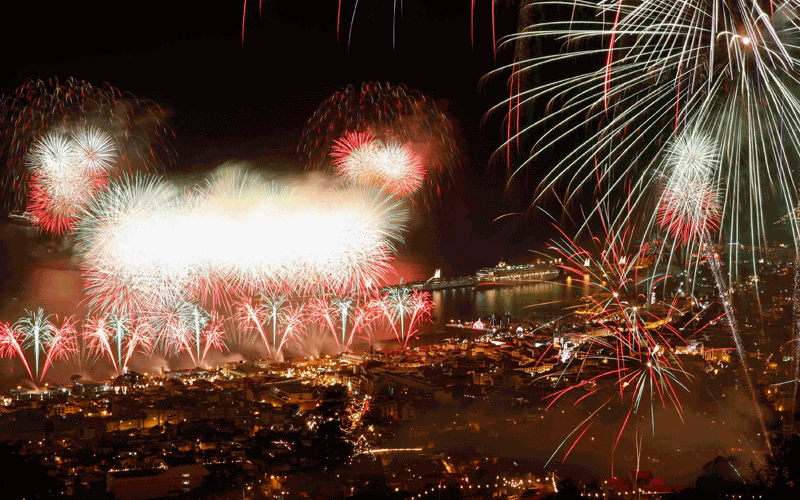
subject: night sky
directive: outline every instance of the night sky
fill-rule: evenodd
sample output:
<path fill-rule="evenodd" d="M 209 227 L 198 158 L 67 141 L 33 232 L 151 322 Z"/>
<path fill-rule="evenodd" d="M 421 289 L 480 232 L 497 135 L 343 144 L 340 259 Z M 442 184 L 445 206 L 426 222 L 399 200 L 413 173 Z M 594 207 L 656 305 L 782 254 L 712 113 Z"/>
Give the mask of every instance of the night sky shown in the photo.
<path fill-rule="evenodd" d="M 349 47 L 347 39 L 355 1 L 343 0 L 339 40 L 336 32 L 337 0 L 295 1 L 265 1 L 260 15 L 257 2 L 249 1 L 242 44 L 242 1 L 208 3 L 183 1 L 89 2 L 17 2 L 4 16 L 1 92 L 8 94 L 28 79 L 75 78 L 98 86 L 106 82 L 123 91 L 157 102 L 169 112 L 177 160 L 167 168 L 172 176 L 200 174 L 231 160 L 248 160 L 256 170 L 282 163 L 280 174 L 301 173 L 296 150 L 303 126 L 323 100 L 347 85 L 369 81 L 403 83 L 433 99 L 451 121 L 460 155 L 452 183 L 444 188 L 441 200 L 417 216 L 400 256 L 404 279 L 422 279 L 440 267 L 444 275 L 470 274 L 503 258 L 520 259 L 554 235 L 545 216 L 511 216 L 492 223 L 499 215 L 529 210 L 530 190 L 543 172 L 530 171 L 521 184 L 506 192 L 507 169 L 504 161 L 490 162 L 491 155 L 502 142 L 502 114 L 486 116 L 487 111 L 506 97 L 506 73 L 481 82 L 488 72 L 511 61 L 510 51 L 493 53 L 489 0 L 476 0 L 474 42 L 471 46 L 470 1 L 403 0 L 403 14 L 393 21 L 393 1 L 359 1 Z M 649 438 L 654 449 L 679 451 L 657 466 L 665 471 L 674 466 L 672 481 L 695 477 L 699 467 L 751 425 L 748 402 L 736 401 L 730 407 L 747 410 L 733 412 L 714 441 L 704 435 L 717 415 L 699 417 L 692 407 L 679 427 L 674 413 L 659 416 L 676 424 Z M 67 310 L 73 299 L 59 291 L 80 289 L 80 274 L 55 273 L 62 282 L 46 282 L 33 275 L 43 295 L 29 305 L 41 303 L 58 312 Z M 524 451 L 542 457 L 540 450 L 554 450 L 583 413 L 551 416 L 553 431 L 537 437 L 537 448 Z M 519 2 L 497 2 L 496 37 L 517 31 Z M 573 454 L 573 461 L 594 464 L 608 456 L 609 447 L 589 445 Z M 593 432 L 612 437 L 619 416 L 615 413 Z M 0 320 L 11 320 L 24 301 L 0 306 Z M 23 277 L 23 269 L 6 264 L 5 286 Z M 23 250 L 9 246 L 3 251 L 15 264 L 26 260 Z M 518 449 L 518 435 L 512 432 L 502 448 Z M 710 439 L 701 452 L 690 451 L 699 438 Z M 16 239 L 18 233 L 5 233 L 3 240 Z M 642 429 L 649 429 L 649 421 L 641 421 Z M 634 459 L 623 455 L 626 465 Z"/>
<path fill-rule="evenodd" d="M 339 41 L 336 34 L 337 2 L 264 2 L 260 16 L 257 3 L 250 0 L 242 45 L 242 2 L 218 2 L 208 9 L 195 2 L 139 2 L 128 4 L 95 2 L 23 5 L 10 23 L 14 28 L 5 31 L 3 92 L 9 93 L 28 78 L 73 77 L 100 86 L 104 81 L 121 90 L 156 102 L 169 110 L 177 161 L 169 168 L 173 174 L 209 170 L 227 160 L 251 160 L 255 169 L 264 164 L 298 160 L 296 148 L 304 125 L 324 99 L 349 84 L 359 85 L 363 81 L 402 83 L 432 98 L 451 120 L 461 158 L 452 182 L 444 191 L 440 203 L 418 217 L 400 257 L 418 267 L 407 279 L 442 268 L 445 275 L 468 274 L 503 259 L 524 257 L 544 234 L 538 226 L 549 225 L 543 218 L 507 217 L 493 224 L 496 216 L 527 209 L 530 200 L 518 190 L 503 193 L 507 176 L 505 161 L 491 162 L 489 157 L 502 141 L 502 114 L 485 114 L 505 97 L 507 73 L 480 82 L 493 69 L 510 61 L 510 49 L 493 55 L 489 2 L 476 2 L 474 43 L 471 47 L 470 3 L 406 1 L 393 21 L 393 2 L 359 2 L 349 47 L 347 40 L 355 2 L 343 1 Z M 505 4 L 497 6 L 495 26 L 497 37 L 516 31 L 519 5 Z"/>

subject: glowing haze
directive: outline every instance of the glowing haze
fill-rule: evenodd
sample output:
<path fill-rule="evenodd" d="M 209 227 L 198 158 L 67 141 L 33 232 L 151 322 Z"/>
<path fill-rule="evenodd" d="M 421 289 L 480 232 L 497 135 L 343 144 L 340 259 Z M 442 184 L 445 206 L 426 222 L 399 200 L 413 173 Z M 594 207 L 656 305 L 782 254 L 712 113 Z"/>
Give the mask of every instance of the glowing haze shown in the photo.
<path fill-rule="evenodd" d="M 184 296 L 188 293 L 200 298 L 256 293 L 266 288 L 277 286 L 293 290 L 320 290 L 350 291 L 375 286 L 386 273 L 406 222 L 406 212 L 397 201 L 378 191 L 336 188 L 326 184 L 278 184 L 265 181 L 256 175 L 235 170 L 212 176 L 203 187 L 180 188 L 166 181 L 151 177 L 128 177 L 110 185 L 84 212 L 78 225 L 78 242 L 84 261 L 84 274 L 92 308 L 107 311 L 121 309 L 132 312 L 151 310 L 155 296 L 160 301 Z"/>

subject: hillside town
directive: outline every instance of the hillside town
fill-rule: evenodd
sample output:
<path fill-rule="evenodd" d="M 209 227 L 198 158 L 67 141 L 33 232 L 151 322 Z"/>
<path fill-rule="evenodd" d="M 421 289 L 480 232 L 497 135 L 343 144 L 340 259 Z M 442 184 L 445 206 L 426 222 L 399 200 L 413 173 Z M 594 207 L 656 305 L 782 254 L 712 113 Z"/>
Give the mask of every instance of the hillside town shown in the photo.
<path fill-rule="evenodd" d="M 188 370 L 161 370 L 157 373 L 127 372 L 104 382 L 86 381 L 74 374 L 69 385 L 50 384 L 33 391 L 20 386 L 0 396 L 0 438 L 6 451 L 20 454 L 20 462 L 9 467 L 12 478 L 30 478 L 35 497 L 114 498 L 122 500 L 163 497 L 198 498 L 342 498 L 387 495 L 399 498 L 536 498 L 555 493 L 563 480 L 558 472 L 472 448 L 447 446 L 451 436 L 500 437 L 533 428 L 570 405 L 549 403 L 548 396 L 567 387 L 583 386 L 584 394 L 600 388 L 612 352 L 603 346 L 604 326 L 585 321 L 515 322 L 508 317 L 449 323 L 452 338 L 406 350 L 365 348 L 317 358 L 300 357 L 283 360 L 248 360 Z M 693 303 L 664 321 L 673 325 L 660 338 L 673 346 L 682 370 L 701 382 L 721 399 L 738 388 L 736 358 L 718 310 Z M 770 431 L 775 439 L 796 432 L 788 386 L 775 385 L 788 377 L 791 369 L 781 326 L 792 307 L 778 297 L 757 324 L 768 325 L 764 332 L 750 327 L 746 337 L 756 346 L 748 352 L 762 403 L 774 411 Z M 626 474 L 574 483 L 585 495 L 623 498 L 658 497 L 688 486 L 664 482 L 657 470 L 633 470 Z"/>

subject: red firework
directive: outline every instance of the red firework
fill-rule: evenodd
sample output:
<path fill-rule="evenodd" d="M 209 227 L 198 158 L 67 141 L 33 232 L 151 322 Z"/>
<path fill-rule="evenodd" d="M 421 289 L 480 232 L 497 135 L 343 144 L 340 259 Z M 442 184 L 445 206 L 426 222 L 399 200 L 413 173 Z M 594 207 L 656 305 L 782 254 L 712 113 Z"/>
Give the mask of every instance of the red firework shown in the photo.
<path fill-rule="evenodd" d="M 245 336 L 248 341 L 250 337 L 246 335 L 257 333 L 267 350 L 268 357 L 272 358 L 273 354 L 272 343 L 269 339 L 265 330 L 267 323 L 270 319 L 270 311 L 263 302 L 250 299 L 246 299 L 238 304 L 237 307 L 235 318 L 240 330 L 246 334 Z M 239 344 L 250 344 L 246 340 Z"/>
<path fill-rule="evenodd" d="M 335 341 L 338 351 L 347 351 L 358 336 L 365 340 L 371 341 L 371 330 L 373 323 L 378 317 L 372 302 L 365 296 L 327 296 L 313 298 L 308 305 L 308 316 L 310 321 L 320 326 Z"/>
<path fill-rule="evenodd" d="M 107 316 L 103 315 L 98 317 L 88 319 L 85 324 L 81 334 L 85 343 L 85 345 L 91 356 L 96 359 L 107 357 L 112 366 L 116 366 L 117 362 L 115 357 L 114 350 L 112 343 L 114 334 L 114 331 Z"/>
<path fill-rule="evenodd" d="M 123 364 L 123 367 L 127 366 L 132 355 L 136 352 L 147 355 L 152 351 L 153 345 L 153 341 L 149 327 L 146 323 L 140 322 L 130 329 L 127 339 L 126 352 Z"/>
<path fill-rule="evenodd" d="M 40 379 L 43 379 L 49 367 L 56 361 L 76 355 L 78 351 L 77 339 L 78 335 L 75 325 L 75 319 L 71 316 L 66 318 L 61 322 L 61 326 L 57 326 L 58 322 L 57 317 L 54 323 L 54 333 L 47 346 L 47 354 Z"/>
<path fill-rule="evenodd" d="M 720 223 L 722 210 L 717 192 L 709 187 L 706 182 L 691 182 L 678 185 L 671 182 L 664 190 L 657 210 L 657 222 L 675 238 L 685 245 L 717 231 Z"/>
<path fill-rule="evenodd" d="M 688 377 L 675 351 L 675 345 L 687 345 L 679 329 L 672 325 L 675 316 L 681 316 L 681 308 L 691 307 L 692 301 L 679 302 L 679 296 L 670 302 L 655 301 L 655 288 L 665 277 L 648 276 L 644 270 L 646 263 L 642 247 L 633 243 L 631 233 L 609 234 L 591 239 L 601 248 L 595 253 L 587 251 L 562 232 L 564 243 L 552 247 L 562 258 L 562 268 L 570 277 L 572 283 L 581 283 L 593 292 L 587 296 L 589 302 L 581 311 L 588 331 L 560 338 L 540 357 L 539 362 L 551 351 L 554 363 L 563 367 L 561 377 L 575 377 L 566 387 L 550 394 L 548 408 L 562 397 L 579 389 L 574 405 L 596 395 L 601 396 L 599 405 L 567 436 L 550 458 L 551 460 L 567 441 L 577 435 L 565 455 L 564 460 L 604 408 L 616 400 L 623 405 L 627 414 L 613 442 L 612 454 L 629 421 L 643 410 L 648 409 L 654 426 L 653 402 L 664 409 L 669 404 L 679 413 L 683 411 L 678 395 L 682 377 Z M 569 367 L 575 367 L 577 374 L 567 375 Z"/>
<path fill-rule="evenodd" d="M 343 137 L 334 141 L 330 154 L 333 159 L 337 174 L 354 183 L 366 186 L 375 186 L 402 198 L 413 195 L 421 189 L 426 177 L 426 170 L 422 158 L 409 147 L 394 140 L 384 141 L 378 139 L 369 131 L 364 132 L 346 132 Z"/>
<path fill-rule="evenodd" d="M 330 158 L 335 146 L 339 151 L 333 155 L 341 156 L 343 150 L 349 150 L 348 146 L 363 144 L 365 137 L 374 136 L 372 152 L 363 157 L 382 157 L 384 165 L 377 168 L 378 174 L 369 176 L 382 187 L 401 196 L 414 195 L 415 200 L 429 202 L 440 196 L 443 183 L 451 178 L 453 169 L 458 162 L 452 127 L 448 119 L 432 100 L 419 92 L 398 84 L 364 82 L 358 87 L 351 85 L 331 96 L 322 103 L 304 128 L 298 150 L 304 163 L 311 169 L 332 169 L 342 175 L 342 165 L 331 165 Z M 375 171 L 374 167 L 367 169 L 353 166 L 343 170 L 362 182 L 364 175 L 355 173 Z M 370 163 L 359 159 L 356 164 Z"/>
<path fill-rule="evenodd" d="M 22 343 L 24 339 L 24 335 L 7 323 L 0 323 L 0 358 L 5 358 L 14 359 L 15 357 L 20 359 L 25 367 L 31 379 L 35 380 L 24 354 L 22 347 Z"/>
<path fill-rule="evenodd" d="M 225 346 L 224 340 L 225 336 L 225 332 L 222 326 L 223 322 L 217 313 L 211 313 L 210 317 L 203 331 L 202 339 L 204 346 L 199 363 L 203 363 L 210 349 L 223 350 Z"/>
<path fill-rule="evenodd" d="M 71 231 L 75 224 L 77 216 L 86 203 L 105 183 L 105 178 L 98 176 L 84 176 L 72 180 L 72 187 L 80 192 L 70 199 L 60 200 L 53 196 L 51 192 L 39 176 L 32 176 L 29 187 L 30 197 L 28 210 L 36 219 L 36 224 L 48 232 L 58 235 Z"/>
<path fill-rule="evenodd" d="M 373 306 L 378 313 L 388 324 L 403 349 L 407 348 L 409 340 L 417 335 L 420 323 L 431 320 L 431 313 L 435 305 L 431 299 L 431 293 L 401 286 L 392 288 L 380 297 L 372 302 Z"/>

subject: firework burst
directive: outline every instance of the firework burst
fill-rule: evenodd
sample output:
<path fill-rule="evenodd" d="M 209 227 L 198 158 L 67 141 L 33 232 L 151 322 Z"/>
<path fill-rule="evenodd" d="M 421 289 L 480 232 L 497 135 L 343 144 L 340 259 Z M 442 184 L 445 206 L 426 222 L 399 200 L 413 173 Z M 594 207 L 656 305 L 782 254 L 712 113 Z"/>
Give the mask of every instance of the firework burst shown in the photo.
<path fill-rule="evenodd" d="M 154 298 L 177 296 L 189 287 L 189 272 L 184 258 L 174 253 L 178 248 L 167 247 L 177 210 L 178 192 L 165 182 L 152 177 L 124 177 L 96 196 L 83 212 L 77 226 L 77 241 L 83 255 L 85 289 L 90 298 L 92 309 L 98 311 L 115 311 L 122 304 L 126 310 L 137 316 L 150 309 Z"/>
<path fill-rule="evenodd" d="M 12 327 L 23 338 L 22 349 L 32 349 L 35 361 L 34 368 L 34 382 L 38 381 L 40 377 L 39 367 L 40 368 L 39 358 L 41 354 L 47 354 L 46 347 L 52 343 L 56 330 L 51 320 L 52 315 L 45 315 L 44 310 L 39 308 L 36 312 L 25 310 L 25 316 L 17 320 Z"/>
<path fill-rule="evenodd" d="M 165 113 L 154 103 L 141 99 L 108 85 L 94 86 L 85 81 L 70 78 L 62 82 L 58 80 L 28 80 L 0 102 L 0 125 L 3 129 L 3 146 L 0 150 L 0 159 L 7 167 L 0 183 L 6 210 L 24 209 L 35 193 L 38 199 L 44 195 L 33 192 L 32 173 L 26 166 L 26 157 L 37 142 L 42 141 L 45 136 L 56 131 L 66 135 L 73 135 L 76 143 L 75 150 L 83 154 L 81 169 L 104 169 L 113 164 L 126 171 L 159 167 L 162 161 L 171 162 L 175 156 L 164 138 L 173 134 L 164 123 Z M 112 144 L 115 150 L 113 162 L 107 155 Z"/>
<path fill-rule="evenodd" d="M 378 183 L 393 192 L 398 188 L 404 196 L 419 192 L 424 196 L 439 196 L 444 181 L 450 177 L 458 160 L 451 126 L 447 118 L 436 106 L 434 102 L 420 93 L 399 85 L 364 82 L 359 89 L 350 85 L 343 91 L 336 93 L 322 103 L 306 125 L 298 150 L 310 169 L 329 168 L 329 156 L 334 155 L 334 172 L 360 182 Z M 393 178 L 402 188 L 387 183 Z"/>
<path fill-rule="evenodd" d="M 58 234 L 69 231 L 73 225 L 78 214 L 105 182 L 107 173 L 111 169 L 116 158 L 116 149 L 112 140 L 108 135 L 94 127 L 80 128 L 72 135 L 51 131 L 45 134 L 35 142 L 26 158 L 26 162 L 31 175 L 31 201 L 28 210 L 37 218 L 37 224 L 49 231 Z"/>
<path fill-rule="evenodd" d="M 82 330 L 82 336 L 86 350 L 93 359 L 98 359 L 106 357 L 112 366 L 117 366 L 117 361 L 113 346 L 114 331 L 110 323 L 108 316 L 104 315 L 91 318 L 86 321 Z"/>
<path fill-rule="evenodd" d="M 593 292 L 586 307 L 580 310 L 588 329 L 585 333 L 558 338 L 559 353 L 551 353 L 563 367 L 556 382 L 556 386 L 573 371 L 576 380 L 548 396 L 551 405 L 576 389 L 589 391 L 576 399 L 576 405 L 588 398 L 599 398 L 601 402 L 564 440 L 551 456 L 550 461 L 572 437 L 574 441 L 565 453 L 564 460 L 598 417 L 600 410 L 616 400 L 626 409 L 626 415 L 611 448 L 616 448 L 629 422 L 639 414 L 649 412 L 652 429 L 655 434 L 654 403 L 663 408 L 671 405 L 680 416 L 682 409 L 678 393 L 686 389 L 682 381 L 689 378 L 675 352 L 675 346 L 687 344 L 672 322 L 692 303 L 677 296 L 671 302 L 656 301 L 656 286 L 663 277 L 655 280 L 644 268 L 646 260 L 642 249 L 631 253 L 627 250 L 631 245 L 631 234 L 612 234 L 592 240 L 601 247 L 598 258 L 564 235 L 564 242 L 551 248 L 562 256 L 562 268 L 572 279 L 589 287 Z M 603 367 L 599 372 L 590 373 L 589 366 Z"/>
<path fill-rule="evenodd" d="M 57 317 L 53 324 L 53 334 L 47 346 L 47 354 L 40 379 L 40 381 L 44 378 L 49 367 L 55 362 L 62 359 L 68 359 L 77 355 L 79 351 L 78 342 L 78 335 L 74 318 L 68 317 L 59 322 Z"/>
<path fill-rule="evenodd" d="M 408 343 L 416 334 L 421 323 L 430 320 L 430 316 L 434 306 L 430 293 L 402 286 L 390 287 L 382 296 L 373 302 L 373 306 L 388 324 L 403 349 L 407 348 Z"/>
<path fill-rule="evenodd" d="M 719 196 L 718 190 L 714 188 L 713 179 L 719 163 L 718 148 L 712 138 L 705 134 L 680 134 L 667 148 L 665 163 L 666 184 L 663 190 L 657 213 L 657 222 L 675 238 L 684 245 L 691 245 L 698 237 L 714 234 L 718 228 L 722 208 L 718 200 Z"/>
<path fill-rule="evenodd" d="M 274 316 L 271 315 L 269 309 L 263 302 L 250 299 L 246 299 L 237 305 L 236 319 L 237 331 L 241 331 L 246 334 L 236 342 L 241 346 L 249 346 L 252 342 L 255 332 L 266 348 L 268 357 L 273 357 L 272 348 L 277 342 L 277 309 Z M 266 329 L 271 318 L 273 326 L 273 340 L 270 342 Z"/>
<path fill-rule="evenodd" d="M 223 300 L 232 297 L 251 296 L 267 289 L 319 290 L 338 291 L 369 289 L 383 278 L 393 257 L 395 241 L 400 241 L 406 214 L 397 201 L 376 191 L 319 189 L 313 188 L 280 189 L 254 176 L 217 177 L 202 189 L 183 191 L 155 178 L 137 177 L 110 184 L 85 210 L 78 226 L 78 242 L 83 255 L 86 287 L 93 309 L 103 311 L 120 307 L 131 312 L 150 310 L 154 298 L 179 300 L 190 298 Z"/>
<path fill-rule="evenodd" d="M 22 345 L 25 339 L 22 333 L 7 323 L 0 323 L 0 358 L 7 358 L 12 359 L 17 358 L 21 360 L 26 369 L 31 380 L 35 380 L 28 363 L 25 357 Z"/>
<path fill-rule="evenodd" d="M 308 304 L 308 316 L 311 322 L 315 323 L 335 341 L 337 349 L 342 352 L 347 351 L 356 338 L 360 337 L 366 340 L 371 340 L 370 335 L 372 324 L 378 317 L 372 300 L 368 294 L 314 297 Z"/>
<path fill-rule="evenodd" d="M 376 186 L 401 198 L 411 196 L 422 188 L 426 172 L 421 158 L 408 148 L 396 142 L 383 143 L 368 132 L 346 133 L 343 138 L 335 141 L 331 153 L 337 174 L 358 185 L 369 186 Z"/>

